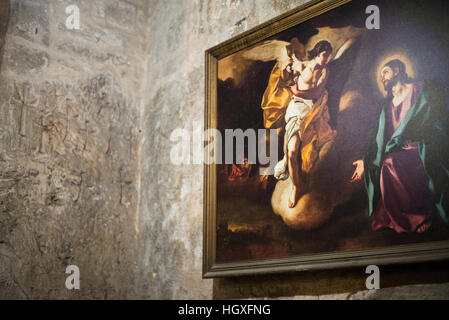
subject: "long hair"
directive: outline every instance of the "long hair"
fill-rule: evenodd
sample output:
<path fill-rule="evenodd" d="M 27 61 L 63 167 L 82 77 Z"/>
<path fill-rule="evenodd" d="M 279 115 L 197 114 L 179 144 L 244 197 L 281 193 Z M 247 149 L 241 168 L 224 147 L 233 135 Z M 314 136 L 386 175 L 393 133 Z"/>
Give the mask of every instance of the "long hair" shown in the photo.
<path fill-rule="evenodd" d="M 326 40 L 322 40 L 317 43 L 312 50 L 308 51 L 308 59 L 310 60 L 314 59 L 317 56 L 322 52 L 326 51 L 329 55 L 331 54 L 333 49 L 332 48 L 331 44 L 327 41 Z"/>
<path fill-rule="evenodd" d="M 406 72 L 406 67 L 404 63 L 401 60 L 397 59 L 393 59 L 385 64 L 384 67 L 389 67 L 394 71 L 396 67 L 398 71 L 398 80 L 403 83 L 407 83 L 411 82 L 411 79 Z"/>

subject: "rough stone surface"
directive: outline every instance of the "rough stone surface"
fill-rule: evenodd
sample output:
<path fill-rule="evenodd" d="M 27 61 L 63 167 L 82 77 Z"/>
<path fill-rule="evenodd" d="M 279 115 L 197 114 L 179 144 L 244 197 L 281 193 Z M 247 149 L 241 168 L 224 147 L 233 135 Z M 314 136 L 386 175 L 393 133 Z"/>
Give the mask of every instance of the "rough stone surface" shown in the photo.
<path fill-rule="evenodd" d="M 0 299 L 91 299 L 164 298 L 200 299 L 223 298 L 278 298 L 301 299 L 336 298 L 341 299 L 408 298 L 448 298 L 448 284 L 383 289 L 373 293 L 362 292 L 365 275 L 359 270 L 349 278 L 340 277 L 345 271 L 302 274 L 295 281 L 288 275 L 209 280 L 201 280 L 202 256 L 202 207 L 203 169 L 201 165 L 172 165 L 169 159 L 170 135 L 174 128 L 192 129 L 202 125 L 204 113 L 204 50 L 306 2 L 302 0 L 196 0 L 192 1 L 98 0 L 9 0 L 0 3 Z M 79 267 L 81 275 L 79 292 L 65 289 L 66 267 L 73 264 Z M 75 3 L 80 8 L 81 30 L 67 30 L 65 7 Z M 301 291 L 302 287 L 316 287 L 317 282 L 324 290 L 311 292 Z"/>
<path fill-rule="evenodd" d="M 107 21 L 111 24 L 117 26 L 127 29 L 131 29 L 134 25 L 136 13 L 136 9 L 134 5 L 121 1 L 109 1 L 106 6 L 104 10 Z"/>
<path fill-rule="evenodd" d="M 303 295 L 288 297 L 278 297 L 282 300 L 392 300 L 396 299 L 419 300 L 449 300 L 449 283 L 444 284 L 424 285 L 417 285 L 403 286 L 374 290 L 367 290 L 350 293 L 333 294 L 316 296 L 310 295 Z"/>
<path fill-rule="evenodd" d="M 396 299 L 419 300 L 449 300 L 449 283 L 444 284 L 422 285 L 403 286 L 376 290 L 367 290 L 351 293 L 328 295 L 324 295 L 317 297 L 321 300 L 391 300 Z"/>
<path fill-rule="evenodd" d="M 104 299 L 137 297 L 138 244 L 139 156 L 141 97 L 141 85 L 146 77 L 142 67 L 146 42 L 146 18 L 135 19 L 138 9 L 140 16 L 146 17 L 148 10 L 143 0 L 138 7 L 125 2 L 118 2 L 120 8 L 133 8 L 125 31 L 106 22 L 122 14 L 105 10 L 105 16 L 98 18 L 92 1 L 75 1 L 80 8 L 81 30 L 68 30 L 64 27 L 66 18 L 65 7 L 74 1 L 26 1 L 11 1 L 10 18 L 5 40 L 0 86 L 0 298 L 65 299 Z M 65 286 L 67 265 L 77 265 L 80 270 L 80 290 L 69 291 Z"/>
<path fill-rule="evenodd" d="M 50 36 L 50 9 L 48 1 L 34 0 L 27 0 L 21 1 L 15 0 L 11 2 L 11 24 L 13 27 L 10 31 L 10 33 L 16 36 L 21 37 L 27 40 L 40 43 L 46 46 L 49 46 Z"/>
<path fill-rule="evenodd" d="M 26 46 L 20 45 L 14 45 L 7 48 L 4 58 L 5 64 L 9 69 L 18 74 L 33 74 L 39 73 L 48 67 L 50 63 L 50 56 L 44 51 L 38 49 L 30 48 Z"/>

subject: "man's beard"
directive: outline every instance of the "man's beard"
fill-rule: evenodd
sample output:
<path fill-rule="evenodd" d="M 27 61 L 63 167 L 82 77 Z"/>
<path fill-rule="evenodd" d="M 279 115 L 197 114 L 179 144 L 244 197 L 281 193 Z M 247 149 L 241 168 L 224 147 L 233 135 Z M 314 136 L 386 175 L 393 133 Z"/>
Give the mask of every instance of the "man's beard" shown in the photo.
<path fill-rule="evenodd" d="M 392 89 L 399 81 L 399 77 L 397 74 L 396 76 L 392 78 L 392 79 L 385 83 L 383 83 L 384 87 L 384 88 L 390 96 L 392 93 Z"/>

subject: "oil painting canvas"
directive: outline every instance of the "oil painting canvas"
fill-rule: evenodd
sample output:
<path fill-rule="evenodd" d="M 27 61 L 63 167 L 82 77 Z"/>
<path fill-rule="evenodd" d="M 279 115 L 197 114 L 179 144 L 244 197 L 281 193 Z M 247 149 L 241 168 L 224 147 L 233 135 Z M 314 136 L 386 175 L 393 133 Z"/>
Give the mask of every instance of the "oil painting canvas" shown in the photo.
<path fill-rule="evenodd" d="M 216 265 L 217 275 L 269 272 L 339 266 L 332 261 L 351 261 L 365 255 L 372 258 L 357 260 L 360 264 L 379 261 L 388 255 L 386 262 L 410 262 L 447 256 L 449 235 L 449 120 L 448 116 L 449 80 L 448 3 L 444 0 L 427 2 L 416 0 L 382 0 L 354 1 L 317 1 L 292 13 L 288 27 L 265 36 L 264 30 L 273 30 L 268 24 L 235 40 L 241 47 L 229 54 L 221 52 L 215 61 L 216 79 L 208 79 L 208 90 L 215 92 L 206 109 L 208 120 L 213 112 L 214 120 L 207 122 L 209 130 L 215 126 L 223 138 L 219 153 L 224 156 L 212 166 L 207 166 L 205 181 L 205 276 L 212 275 Z M 244 39 L 258 34 L 258 39 L 242 46 Z M 264 149 L 266 154 L 263 162 L 260 149 Z M 272 23 L 289 19 L 288 15 Z M 425 254 L 420 258 L 418 251 Z"/>

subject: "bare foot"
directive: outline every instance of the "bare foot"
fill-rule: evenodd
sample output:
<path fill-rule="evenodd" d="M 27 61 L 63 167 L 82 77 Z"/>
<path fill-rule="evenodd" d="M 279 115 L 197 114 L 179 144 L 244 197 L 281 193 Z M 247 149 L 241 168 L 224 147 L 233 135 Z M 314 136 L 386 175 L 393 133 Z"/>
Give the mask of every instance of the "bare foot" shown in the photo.
<path fill-rule="evenodd" d="M 300 188 L 297 187 L 293 185 L 291 191 L 288 202 L 288 207 L 290 208 L 294 208 L 296 205 L 300 197 Z"/>
<path fill-rule="evenodd" d="M 431 224 L 430 222 L 426 222 L 422 224 L 417 228 L 416 232 L 420 234 L 426 232 L 430 228 Z"/>

